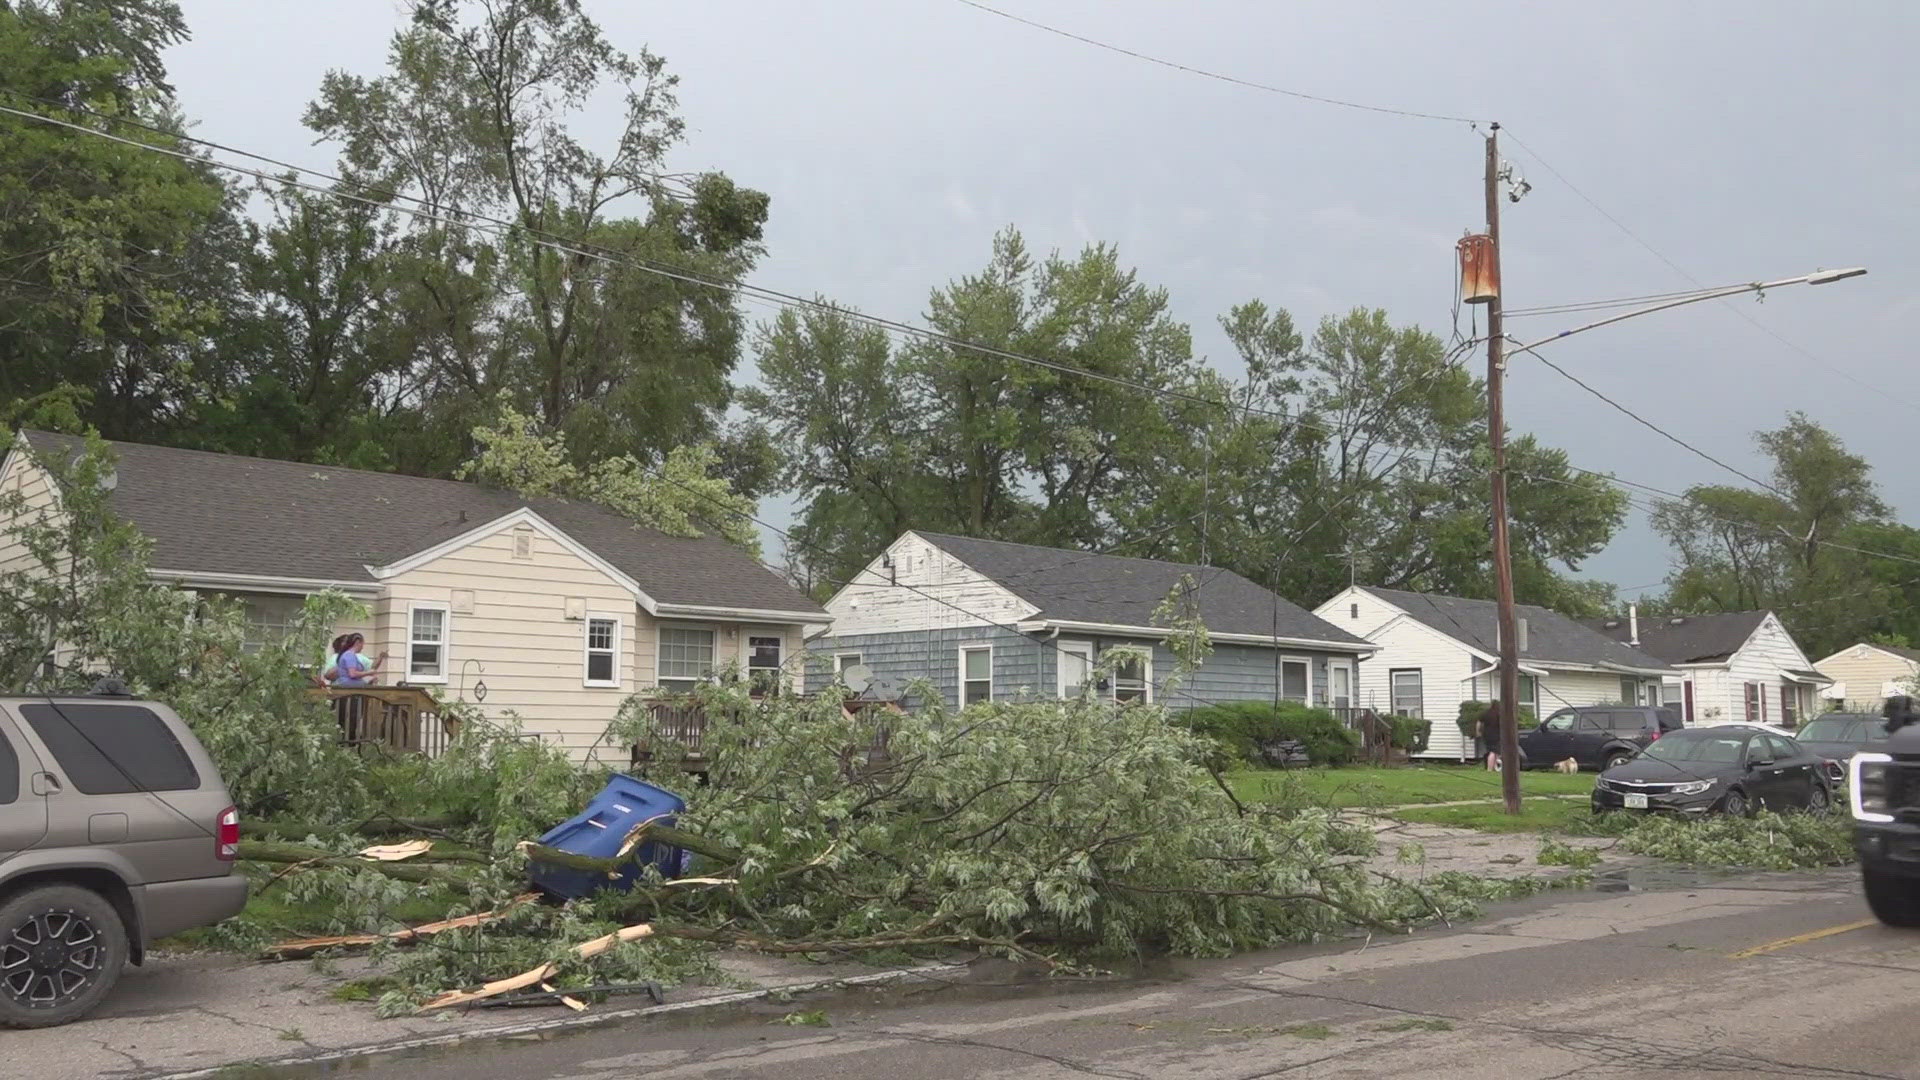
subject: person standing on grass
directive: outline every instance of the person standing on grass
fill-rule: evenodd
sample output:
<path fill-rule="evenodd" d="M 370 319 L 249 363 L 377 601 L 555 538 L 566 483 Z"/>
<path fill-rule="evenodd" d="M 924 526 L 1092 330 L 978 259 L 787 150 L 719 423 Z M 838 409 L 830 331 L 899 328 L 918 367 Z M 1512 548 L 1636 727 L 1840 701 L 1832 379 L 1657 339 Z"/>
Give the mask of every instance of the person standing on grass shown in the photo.
<path fill-rule="evenodd" d="M 1496 704 L 1490 704 L 1483 712 L 1479 721 L 1479 736 L 1485 752 L 1485 766 L 1487 770 L 1497 772 L 1501 767 L 1499 755 L 1500 737 L 1499 710 Z"/>

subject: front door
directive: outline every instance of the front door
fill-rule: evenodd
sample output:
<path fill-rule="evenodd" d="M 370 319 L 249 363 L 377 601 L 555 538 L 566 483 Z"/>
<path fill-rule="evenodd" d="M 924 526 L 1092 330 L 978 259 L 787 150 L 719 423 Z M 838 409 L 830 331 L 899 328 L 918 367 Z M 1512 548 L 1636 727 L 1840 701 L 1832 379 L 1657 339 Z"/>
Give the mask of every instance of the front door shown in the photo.
<path fill-rule="evenodd" d="M 31 747 L 18 735 L 4 710 L 0 710 L 0 861 L 39 844 L 45 835 L 47 824 L 47 800 L 44 790 L 36 791 L 35 778 L 42 772 L 37 757 Z"/>
<path fill-rule="evenodd" d="M 1093 665 L 1094 647 L 1090 641 L 1060 640 L 1058 644 L 1057 662 L 1058 682 L 1057 686 L 1059 695 L 1063 700 L 1079 696 L 1089 677 Z"/>
<path fill-rule="evenodd" d="M 1351 666 L 1344 662 L 1336 661 L 1329 663 L 1329 705 L 1340 715 L 1345 716 L 1347 710 L 1351 709 L 1353 702 L 1353 672 Z"/>

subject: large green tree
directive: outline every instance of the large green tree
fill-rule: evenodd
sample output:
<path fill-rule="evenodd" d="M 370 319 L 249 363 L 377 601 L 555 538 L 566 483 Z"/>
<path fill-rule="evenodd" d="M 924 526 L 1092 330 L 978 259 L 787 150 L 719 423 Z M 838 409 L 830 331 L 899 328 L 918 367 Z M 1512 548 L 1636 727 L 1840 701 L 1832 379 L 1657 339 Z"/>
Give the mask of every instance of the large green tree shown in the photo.
<path fill-rule="evenodd" d="M 212 335 L 223 323 L 244 241 L 232 194 L 206 164 L 152 151 L 141 143 L 181 152 L 180 126 L 159 54 L 187 36 L 178 6 L 169 0 L 21 0 L 0 4 L 0 104 L 84 129 L 0 113 L 0 421 L 92 423 L 108 436 L 166 440 L 189 425 Z"/>
<path fill-rule="evenodd" d="M 1870 465 L 1822 426 L 1797 411 L 1779 428 L 1755 434 L 1756 442 L 1772 463 L 1769 490 L 1703 484 L 1688 489 L 1682 499 L 1661 502 L 1653 515 L 1653 526 L 1670 542 L 1678 569 L 1667 599 L 1680 612 L 1777 609 L 1804 649 L 1819 655 L 1858 639 L 1912 625 L 1910 608 L 1895 606 L 1920 574 L 1920 565 L 1862 553 L 1887 548 L 1920 552 L 1910 529 L 1895 522 L 1872 482 Z"/>
<path fill-rule="evenodd" d="M 1142 282 L 1107 245 L 1035 259 L 1016 230 L 997 235 L 987 267 L 932 293 L 926 322 L 942 336 L 894 347 L 883 333 L 838 310 L 785 311 L 759 330 L 760 385 L 742 399 L 790 453 L 785 479 L 807 502 L 794 531 L 797 551 L 821 580 L 844 580 L 903 528 L 921 528 L 1061 546 L 1096 546 L 1111 540 L 1116 504 L 1145 496 L 1173 442 L 1182 438 L 1180 419 L 1153 390 L 1193 391 L 1205 378 L 1193 360 L 1187 328 L 1169 316 L 1166 290 Z M 1117 382 L 1068 373 L 948 343 L 945 339 L 1052 360 Z"/>
<path fill-rule="evenodd" d="M 670 448 L 719 436 L 744 326 L 730 292 L 699 281 L 733 282 L 759 255 L 768 199 L 717 174 L 669 176 L 665 157 L 683 134 L 671 77 L 659 56 L 617 50 L 574 0 L 420 0 L 390 46 L 388 72 L 374 77 L 329 73 L 305 120 L 317 134 L 342 146 L 342 168 L 357 191 L 392 195 L 396 206 L 428 212 L 396 216 L 397 249 L 382 256 L 391 270 L 398 325 L 388 328 L 410 352 L 410 367 L 382 377 L 405 385 L 419 407 L 418 439 L 394 446 L 401 466 L 418 471 L 449 471 L 466 453 L 465 433 L 509 404 L 558 434 L 578 462 L 620 452 L 655 461 Z M 610 95 L 619 100 L 619 118 L 610 138 L 596 147 L 576 133 L 577 121 L 590 100 Z"/>

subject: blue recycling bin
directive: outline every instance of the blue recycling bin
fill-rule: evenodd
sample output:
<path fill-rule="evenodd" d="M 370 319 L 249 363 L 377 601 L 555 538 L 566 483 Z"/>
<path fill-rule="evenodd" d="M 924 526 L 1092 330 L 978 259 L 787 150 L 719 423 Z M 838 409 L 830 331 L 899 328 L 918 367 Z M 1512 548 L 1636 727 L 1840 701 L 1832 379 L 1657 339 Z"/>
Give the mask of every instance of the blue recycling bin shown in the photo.
<path fill-rule="evenodd" d="M 631 828 L 653 818 L 670 827 L 685 808 L 685 801 L 673 793 L 625 774 L 615 774 L 582 813 L 565 821 L 539 838 L 541 844 L 574 854 L 605 858 L 615 857 Z M 680 875 L 689 857 L 687 852 L 648 840 L 635 853 L 634 861 L 612 879 L 602 872 L 581 870 L 533 861 L 529 866 L 529 879 L 538 888 L 555 896 L 569 899 L 585 897 L 600 889 L 631 890 L 641 866 L 654 865 L 666 878 Z"/>

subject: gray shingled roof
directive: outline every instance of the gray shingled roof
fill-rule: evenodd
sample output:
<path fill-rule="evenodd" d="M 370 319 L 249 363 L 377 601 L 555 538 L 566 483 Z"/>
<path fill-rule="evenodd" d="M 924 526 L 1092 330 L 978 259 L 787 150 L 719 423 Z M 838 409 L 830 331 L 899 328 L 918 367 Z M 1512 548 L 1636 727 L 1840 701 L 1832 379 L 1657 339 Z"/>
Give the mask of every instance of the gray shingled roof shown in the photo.
<path fill-rule="evenodd" d="M 1154 626 L 1153 612 L 1187 574 L 1198 584 L 1198 613 L 1210 633 L 1301 639 L 1364 647 L 1369 643 L 1239 575 L 1216 568 L 914 531 L 919 535 L 1040 609 L 1041 619 L 1147 627 Z"/>
<path fill-rule="evenodd" d="M 1769 612 L 1762 610 L 1719 613 L 1669 618 L 1643 617 L 1639 619 L 1639 650 L 1674 664 L 1709 663 L 1726 659 L 1741 648 L 1765 619 Z M 1587 624 L 1615 641 L 1628 642 L 1632 632 L 1631 620 L 1623 617 L 1610 617 L 1603 620 L 1589 620 Z"/>
<path fill-rule="evenodd" d="M 1516 616 L 1527 620 L 1527 648 L 1520 652 L 1521 660 L 1646 669 L 1667 669 L 1667 662 L 1619 643 L 1565 615 L 1536 605 L 1516 605 Z M 1495 602 L 1368 587 L 1366 591 L 1403 610 L 1413 619 L 1489 654 L 1497 654 L 1497 606 Z"/>
<path fill-rule="evenodd" d="M 632 578 L 654 599 L 664 603 L 825 614 L 824 609 L 743 551 L 719 539 L 674 537 L 643 528 L 592 504 L 544 498 L 531 499 L 475 484 L 113 441 L 119 479 L 109 506 L 153 541 L 153 567 L 182 572 L 251 574 L 347 582 L 372 582 L 365 566 L 390 564 L 525 506 Z M 30 430 L 25 436 L 36 451 L 73 453 L 82 444 L 77 438 Z"/>

